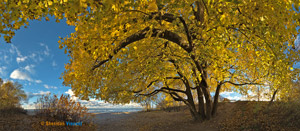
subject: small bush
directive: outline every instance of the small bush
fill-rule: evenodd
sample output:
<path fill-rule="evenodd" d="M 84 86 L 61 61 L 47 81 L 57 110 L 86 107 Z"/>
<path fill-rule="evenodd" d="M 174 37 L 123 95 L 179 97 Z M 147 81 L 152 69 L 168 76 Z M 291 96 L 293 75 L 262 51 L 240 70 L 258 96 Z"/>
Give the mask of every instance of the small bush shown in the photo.
<path fill-rule="evenodd" d="M 54 118 L 57 120 L 63 121 L 78 122 L 82 121 L 86 122 L 90 122 L 90 115 L 86 112 L 88 111 L 86 107 L 81 105 L 79 102 L 75 102 L 74 100 L 70 99 L 70 96 L 63 95 L 59 98 L 55 95 L 51 96 L 49 95 L 45 95 L 47 96 L 43 96 L 37 100 L 35 113 L 38 116 L 49 118 Z"/>

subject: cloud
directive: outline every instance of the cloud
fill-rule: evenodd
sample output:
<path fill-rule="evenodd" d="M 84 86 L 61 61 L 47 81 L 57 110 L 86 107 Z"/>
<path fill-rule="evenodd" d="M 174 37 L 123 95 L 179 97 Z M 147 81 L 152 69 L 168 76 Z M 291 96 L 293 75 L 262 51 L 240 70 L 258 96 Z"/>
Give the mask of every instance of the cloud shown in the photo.
<path fill-rule="evenodd" d="M 232 91 L 233 92 L 225 92 L 227 91 L 221 93 L 219 94 L 226 97 L 234 94 L 235 93 L 237 93 Z"/>
<path fill-rule="evenodd" d="M 7 67 L 3 66 L 1 67 L 0 68 L 0 76 L 2 76 L 6 75 L 6 71 Z"/>
<path fill-rule="evenodd" d="M 32 81 L 32 80 L 28 74 L 19 70 L 20 69 L 18 69 L 14 70 L 10 75 L 10 78 L 15 79 L 23 80 Z"/>
<path fill-rule="evenodd" d="M 29 57 L 26 56 L 22 57 L 24 56 L 21 56 L 16 58 L 17 63 L 23 62 Z"/>
<path fill-rule="evenodd" d="M 55 86 L 51 86 L 44 84 L 43 86 L 48 89 L 57 89 L 57 87 Z"/>
<path fill-rule="evenodd" d="M 71 99 L 73 99 L 75 101 L 80 102 L 80 103 L 88 108 L 141 108 L 141 105 L 137 103 L 130 102 L 129 104 L 122 104 L 124 105 L 120 104 L 119 105 L 113 104 L 111 104 L 100 100 L 94 99 L 90 99 L 89 101 L 85 100 L 80 100 L 77 96 L 76 98 L 74 92 L 70 89 L 64 93 L 66 93 L 66 94 L 70 95 Z"/>
<path fill-rule="evenodd" d="M 42 83 L 42 81 L 40 80 L 35 80 L 35 83 Z"/>
<path fill-rule="evenodd" d="M 46 92 L 42 91 L 37 92 L 39 93 L 29 93 L 31 97 L 32 96 L 39 96 L 46 95 L 52 93 L 49 91 L 44 91 Z"/>
<path fill-rule="evenodd" d="M 56 67 L 57 65 L 55 61 L 53 61 L 52 64 L 53 67 Z"/>
<path fill-rule="evenodd" d="M 22 56 L 20 51 L 19 51 L 17 47 L 12 44 L 10 49 L 9 50 L 10 53 L 13 54 L 17 53 L 17 56 L 21 57 Z"/>
<path fill-rule="evenodd" d="M 44 91 L 46 92 L 42 91 L 40 91 L 37 93 L 28 92 L 26 93 L 27 95 L 27 100 L 28 100 L 34 97 L 38 97 L 43 95 L 47 95 L 51 93 L 50 91 Z"/>
<path fill-rule="evenodd" d="M 24 67 L 25 70 L 32 74 L 35 72 L 33 68 L 36 66 L 34 65 L 28 65 Z"/>
<path fill-rule="evenodd" d="M 232 100 L 237 100 L 235 101 L 240 100 L 248 100 L 244 97 L 240 96 L 230 96 L 226 97 L 227 99 Z"/>
<path fill-rule="evenodd" d="M 50 54 L 50 50 L 48 46 L 43 43 L 40 43 L 40 46 L 45 47 L 45 51 L 44 49 L 43 54 L 45 54 L 47 56 L 51 55 Z"/>
<path fill-rule="evenodd" d="M 67 89 L 69 90 L 65 92 L 66 94 L 70 95 L 71 99 L 75 100 L 76 102 L 78 100 L 78 96 L 77 98 L 74 93 L 71 89 Z"/>
<path fill-rule="evenodd" d="M 64 92 L 67 94 L 71 96 L 75 96 L 74 92 L 70 89 L 67 90 L 69 91 Z"/>
<path fill-rule="evenodd" d="M 36 80 L 32 79 L 28 73 L 24 72 L 19 69 L 15 69 L 10 75 L 10 78 L 14 79 L 23 80 L 24 80 L 37 83 L 42 83 L 42 81 L 40 80 Z"/>

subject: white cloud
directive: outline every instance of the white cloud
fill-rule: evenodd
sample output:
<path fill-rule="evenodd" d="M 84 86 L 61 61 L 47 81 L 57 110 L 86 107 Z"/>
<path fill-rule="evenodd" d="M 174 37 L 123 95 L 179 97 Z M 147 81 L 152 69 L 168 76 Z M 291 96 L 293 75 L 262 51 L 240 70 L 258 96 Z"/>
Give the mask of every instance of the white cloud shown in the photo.
<path fill-rule="evenodd" d="M 3 66 L 1 67 L 0 68 L 0 76 L 2 76 L 6 75 L 6 71 L 7 67 Z"/>
<path fill-rule="evenodd" d="M 74 96 L 75 95 L 73 91 L 71 89 L 67 89 L 69 90 L 65 92 L 67 94 L 71 96 Z"/>
<path fill-rule="evenodd" d="M 231 91 L 233 92 L 225 92 L 227 91 L 220 93 L 220 95 L 227 97 L 225 96 L 229 96 L 235 93 L 236 92 Z"/>
<path fill-rule="evenodd" d="M 36 66 L 34 65 L 28 65 L 24 67 L 25 70 L 32 74 L 35 72 L 33 68 Z"/>
<path fill-rule="evenodd" d="M 53 67 L 56 67 L 57 65 L 55 61 L 53 61 L 52 64 Z"/>
<path fill-rule="evenodd" d="M 74 101 L 80 102 L 80 103 L 88 108 L 141 108 L 141 105 L 137 103 L 129 102 L 131 103 L 127 104 L 121 105 L 123 104 L 116 105 L 108 103 L 105 102 L 100 100 L 94 99 L 90 99 L 89 101 L 85 100 L 80 100 L 77 96 L 76 98 L 74 92 L 70 89 L 64 93 L 66 93 L 66 94 L 70 95 L 71 99 L 76 100 Z"/>
<path fill-rule="evenodd" d="M 248 100 L 244 97 L 240 96 L 230 96 L 226 97 L 227 99 L 232 100 L 237 100 L 235 101 L 240 100 Z"/>
<path fill-rule="evenodd" d="M 42 83 L 42 81 L 40 80 L 36 80 L 32 79 L 28 73 L 24 72 L 19 69 L 15 69 L 10 75 L 10 78 L 14 79 L 23 80 L 24 80 L 37 83 Z"/>
<path fill-rule="evenodd" d="M 22 57 L 24 56 L 20 56 L 16 58 L 17 63 L 23 62 L 29 57 L 26 56 Z"/>
<path fill-rule="evenodd" d="M 74 92 L 70 89 L 64 93 L 66 93 L 66 94 L 70 95 L 71 99 L 75 100 L 76 102 L 78 99 L 79 98 L 75 96 Z"/>
<path fill-rule="evenodd" d="M 18 69 L 14 70 L 10 75 L 10 78 L 15 79 L 23 80 L 32 81 L 32 80 L 28 74 L 19 70 L 20 69 Z"/>
<path fill-rule="evenodd" d="M 17 47 L 12 44 L 10 49 L 9 50 L 10 53 L 12 54 L 17 53 L 17 56 L 20 56 L 18 57 L 22 56 L 20 51 L 19 51 Z"/>
<path fill-rule="evenodd" d="M 4 61 L 7 61 L 8 57 L 6 54 L 4 57 Z"/>
<path fill-rule="evenodd" d="M 40 62 L 44 60 L 43 59 L 40 55 L 38 58 L 38 59 Z"/>
<path fill-rule="evenodd" d="M 28 56 L 32 59 L 33 59 L 37 56 L 35 55 L 37 54 L 33 53 L 32 54 Z"/>
<path fill-rule="evenodd" d="M 57 89 L 57 87 L 55 86 L 51 86 L 44 84 L 43 86 L 48 89 Z"/>
<path fill-rule="evenodd" d="M 35 80 L 35 83 L 42 83 L 42 81 L 40 80 Z M 30 85 L 31 85 L 31 84 L 30 83 Z"/>
<path fill-rule="evenodd" d="M 40 46 L 45 47 L 45 51 L 44 49 L 43 54 L 45 54 L 47 56 L 51 55 L 50 54 L 50 50 L 48 46 L 43 43 L 40 43 Z"/>
<path fill-rule="evenodd" d="M 33 93 L 30 95 L 37 96 L 46 95 L 51 93 L 52 92 L 48 91 L 43 92 L 45 91 L 41 91 L 38 93 Z"/>

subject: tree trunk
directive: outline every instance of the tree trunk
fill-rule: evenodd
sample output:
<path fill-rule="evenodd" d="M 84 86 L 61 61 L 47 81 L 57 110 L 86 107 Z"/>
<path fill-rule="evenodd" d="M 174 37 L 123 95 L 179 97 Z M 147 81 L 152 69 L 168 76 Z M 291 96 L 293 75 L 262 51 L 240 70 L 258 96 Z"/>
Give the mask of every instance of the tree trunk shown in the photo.
<path fill-rule="evenodd" d="M 272 104 L 275 98 L 276 94 L 278 91 L 278 90 L 277 88 L 274 92 L 270 101 L 269 104 L 270 106 Z"/>
<path fill-rule="evenodd" d="M 199 120 L 199 116 L 198 116 L 197 112 L 193 98 L 189 85 L 186 90 L 187 100 L 188 101 L 190 110 L 195 120 Z"/>
<path fill-rule="evenodd" d="M 192 116 L 195 121 L 199 121 L 200 119 L 199 114 L 195 111 L 197 110 L 193 110 L 193 108 L 189 106 L 190 110 L 190 112 Z"/>
<path fill-rule="evenodd" d="M 215 116 L 217 111 L 218 102 L 220 90 L 221 88 L 221 84 L 218 84 L 215 94 L 214 99 L 212 112 L 212 116 Z"/>
<path fill-rule="evenodd" d="M 211 110 L 212 112 L 211 105 L 211 97 L 207 88 L 202 88 L 205 98 L 206 102 L 206 119 L 209 120 L 210 120 L 211 116 Z"/>
<path fill-rule="evenodd" d="M 211 98 L 210 91 L 208 89 L 208 85 L 206 79 L 207 81 L 207 75 L 206 71 L 202 70 L 202 74 L 201 75 L 202 79 L 200 84 L 201 86 L 202 91 L 204 95 L 206 104 L 206 120 L 210 120 L 212 111 L 211 104 Z"/>
<path fill-rule="evenodd" d="M 203 120 L 206 118 L 205 111 L 204 102 L 202 89 L 201 91 L 200 87 L 197 87 L 198 102 L 198 111 L 199 117 L 200 115 Z"/>

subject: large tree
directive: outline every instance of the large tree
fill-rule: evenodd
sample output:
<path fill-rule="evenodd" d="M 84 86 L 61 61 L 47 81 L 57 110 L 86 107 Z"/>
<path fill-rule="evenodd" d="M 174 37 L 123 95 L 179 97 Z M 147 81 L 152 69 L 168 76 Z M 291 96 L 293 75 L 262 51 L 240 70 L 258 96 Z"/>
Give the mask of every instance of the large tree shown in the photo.
<path fill-rule="evenodd" d="M 194 119 L 210 119 L 217 111 L 218 96 L 222 90 L 234 90 L 245 94 L 254 87 L 249 85 L 261 85 L 272 81 L 272 89 L 277 89 L 291 79 L 294 72 L 299 70 L 292 68 L 295 62 L 299 61 L 299 53 L 294 46 L 294 40 L 297 34 L 296 27 L 299 23 L 299 16 L 297 12 L 299 5 L 299 0 L 279 0 L 275 1 L 263 0 L 256 1 L 250 0 L 239 1 L 235 0 L 159 0 L 117 0 L 113 1 L 107 0 L 82 0 L 78 1 L 66 0 L 29 1 L 25 0 L 3 0 L 1 4 L 0 11 L 2 15 L 0 20 L 2 24 L 0 31 L 8 43 L 14 34 L 14 30 L 18 29 L 32 19 L 40 19 L 49 15 L 53 15 L 58 19 L 67 18 L 67 24 L 75 26 L 76 31 L 60 41 L 60 48 L 64 48 L 71 57 L 70 62 L 66 66 L 63 74 L 64 84 L 70 86 L 77 96 L 84 99 L 93 97 L 115 103 L 127 103 L 131 101 L 140 101 L 143 96 L 149 97 L 161 92 L 169 95 L 176 101 L 182 101 L 188 106 Z M 214 101 L 210 98 L 213 91 L 215 95 Z"/>

